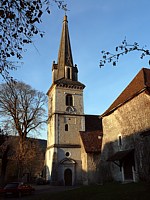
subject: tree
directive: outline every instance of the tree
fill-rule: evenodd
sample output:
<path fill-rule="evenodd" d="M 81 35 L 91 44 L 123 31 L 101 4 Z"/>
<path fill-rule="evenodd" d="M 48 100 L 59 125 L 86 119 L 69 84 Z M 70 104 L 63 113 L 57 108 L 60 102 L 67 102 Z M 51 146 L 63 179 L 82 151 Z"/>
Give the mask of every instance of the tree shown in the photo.
<path fill-rule="evenodd" d="M 0 85 L 0 114 L 2 121 L 0 121 L 4 124 L 9 124 L 9 128 L 13 129 L 18 134 L 20 139 L 19 144 L 19 154 L 20 166 L 21 168 L 21 163 L 24 157 L 25 157 L 26 151 L 25 144 L 27 136 L 33 131 L 37 131 L 45 123 L 47 118 L 46 113 L 44 106 L 47 101 L 46 95 L 36 90 L 31 88 L 32 87 L 22 82 L 16 82 L 18 83 L 11 82 L 3 84 Z"/>
<path fill-rule="evenodd" d="M 19 147 L 15 145 L 17 144 L 19 140 L 19 137 L 10 136 L 11 140 L 11 152 L 13 152 L 9 157 L 9 165 L 7 169 L 7 173 L 8 177 L 14 176 L 13 179 L 20 178 L 21 176 L 21 180 L 23 177 L 23 181 L 31 181 L 31 178 L 34 177 L 38 176 L 42 171 L 44 166 L 45 154 L 46 145 L 44 150 L 42 150 L 40 142 L 40 140 L 32 138 L 27 138 L 25 142 L 24 143 L 25 156 L 22 159 L 22 166 L 20 166 L 20 163 L 19 156 L 20 158 Z"/>
<path fill-rule="evenodd" d="M 11 69 L 12 70 L 16 69 L 16 62 L 14 62 L 15 59 L 19 60 L 23 58 L 22 53 L 25 50 L 24 47 L 27 44 L 32 43 L 32 38 L 34 35 L 38 35 L 42 38 L 44 34 L 45 33 L 38 29 L 38 24 L 42 22 L 42 16 L 46 11 L 49 15 L 50 13 L 50 8 L 51 2 L 55 2 L 60 9 L 66 10 L 66 4 L 64 4 L 64 1 L 52 0 L 3 0 L 1 1 L 0 2 L 0 28 L 1 32 L 0 35 L 0 45 L 1 49 L 0 60 L 0 74 L 6 79 L 12 80 L 12 78 L 9 73 Z"/>
<path fill-rule="evenodd" d="M 0 185 L 3 185 L 4 183 L 6 171 L 8 160 L 8 153 L 10 148 L 8 136 L 5 130 L 4 132 L 4 129 L 0 128 L 0 161 L 1 159 L 0 166 Z"/>
<path fill-rule="evenodd" d="M 133 44 L 128 44 L 127 40 L 126 39 L 122 42 L 123 43 L 115 48 L 115 53 L 111 53 L 108 51 L 101 51 L 102 56 L 102 60 L 101 58 L 99 66 L 102 67 L 107 63 L 112 63 L 113 66 L 116 66 L 118 61 L 119 61 L 120 56 L 122 56 L 129 53 L 134 51 L 138 51 L 142 53 L 141 54 L 140 58 L 142 59 L 146 56 L 150 56 L 150 51 L 144 47 L 140 47 L 138 43 L 136 42 Z M 149 61 L 149 66 L 150 64 L 150 59 Z"/>

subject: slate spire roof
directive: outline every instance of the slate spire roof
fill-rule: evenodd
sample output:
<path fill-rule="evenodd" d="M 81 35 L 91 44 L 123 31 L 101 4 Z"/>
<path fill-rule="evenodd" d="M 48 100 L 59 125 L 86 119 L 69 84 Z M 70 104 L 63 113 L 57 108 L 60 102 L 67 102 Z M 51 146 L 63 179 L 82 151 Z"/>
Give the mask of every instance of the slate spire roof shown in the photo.
<path fill-rule="evenodd" d="M 142 68 L 139 72 L 135 77 L 123 91 L 119 96 L 105 112 L 101 115 L 102 117 L 107 115 L 114 111 L 116 109 L 120 106 L 122 105 L 133 98 L 140 93 L 146 90 L 147 91 L 150 93 L 150 69 L 146 68 Z"/>
<path fill-rule="evenodd" d="M 58 55 L 58 63 L 59 67 L 63 67 L 64 69 L 64 66 L 73 66 L 73 61 L 71 47 L 69 34 L 68 25 L 67 16 L 65 15 L 63 20 L 63 24 L 61 38 L 59 50 Z"/>
<path fill-rule="evenodd" d="M 73 62 L 71 46 L 70 41 L 68 25 L 67 16 L 65 15 L 63 20 L 62 31 L 60 43 L 58 54 L 58 58 L 57 63 L 54 67 L 58 68 L 57 69 L 57 80 L 58 80 L 65 77 L 65 66 L 73 67 Z"/>
<path fill-rule="evenodd" d="M 56 85 L 62 87 L 70 88 L 81 89 L 81 90 L 85 88 L 85 85 L 78 81 L 78 69 L 76 63 L 74 66 L 73 61 L 71 46 L 69 34 L 68 22 L 66 14 L 63 19 L 62 31 L 61 36 L 60 44 L 58 54 L 57 64 L 54 60 L 52 66 L 52 84 L 50 88 L 47 93 L 48 94 L 51 90 L 55 84 Z"/>

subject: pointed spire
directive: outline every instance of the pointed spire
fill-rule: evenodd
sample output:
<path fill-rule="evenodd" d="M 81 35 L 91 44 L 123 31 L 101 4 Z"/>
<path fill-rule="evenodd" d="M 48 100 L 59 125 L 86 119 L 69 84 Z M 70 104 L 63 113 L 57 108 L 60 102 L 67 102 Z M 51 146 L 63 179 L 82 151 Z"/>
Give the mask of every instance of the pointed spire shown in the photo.
<path fill-rule="evenodd" d="M 71 48 L 70 41 L 68 26 L 67 16 L 65 15 L 64 17 L 62 31 L 61 39 L 60 44 L 58 56 L 58 64 L 60 68 L 67 66 L 68 66 L 72 67 L 73 65 L 73 61 Z"/>
<path fill-rule="evenodd" d="M 73 65 L 73 61 L 71 47 L 69 34 L 68 25 L 67 17 L 65 14 L 63 21 L 62 31 L 60 45 L 58 55 L 58 59 L 57 64 L 53 63 L 52 68 L 53 74 L 52 79 L 54 83 L 56 81 L 63 78 L 65 79 L 69 79 L 75 81 L 79 80 L 78 79 L 78 70 L 76 64 L 74 67 Z"/>

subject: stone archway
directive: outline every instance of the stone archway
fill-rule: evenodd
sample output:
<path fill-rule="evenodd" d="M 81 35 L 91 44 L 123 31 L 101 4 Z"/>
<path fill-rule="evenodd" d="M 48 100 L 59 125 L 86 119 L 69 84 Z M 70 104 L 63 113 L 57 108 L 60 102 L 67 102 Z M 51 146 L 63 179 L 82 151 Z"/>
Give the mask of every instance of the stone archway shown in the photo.
<path fill-rule="evenodd" d="M 75 182 L 76 178 L 76 174 L 75 171 L 76 173 L 75 167 L 76 163 L 75 160 L 74 160 L 70 158 L 66 158 L 62 160 L 61 159 L 60 166 L 60 176 L 61 180 L 63 180 L 64 185 L 73 185 L 77 184 Z"/>
<path fill-rule="evenodd" d="M 64 177 L 65 185 L 68 186 L 72 186 L 72 170 L 68 168 L 66 169 L 65 169 L 64 173 Z"/>

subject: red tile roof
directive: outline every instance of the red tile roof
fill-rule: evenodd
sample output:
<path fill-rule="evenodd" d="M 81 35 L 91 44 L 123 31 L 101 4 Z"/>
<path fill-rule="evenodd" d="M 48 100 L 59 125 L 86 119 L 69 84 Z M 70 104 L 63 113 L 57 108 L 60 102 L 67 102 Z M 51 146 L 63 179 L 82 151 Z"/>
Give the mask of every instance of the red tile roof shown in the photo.
<path fill-rule="evenodd" d="M 114 111 L 116 109 L 120 106 L 128 101 L 140 93 L 145 90 L 150 91 L 150 69 L 144 68 L 143 67 L 135 77 L 123 91 L 119 96 L 105 112 L 101 115 L 102 117 L 107 115 Z"/>
<path fill-rule="evenodd" d="M 98 130 L 97 131 L 85 132 L 81 131 L 80 134 L 86 153 L 99 153 L 101 152 L 102 140 L 102 131 Z"/>

